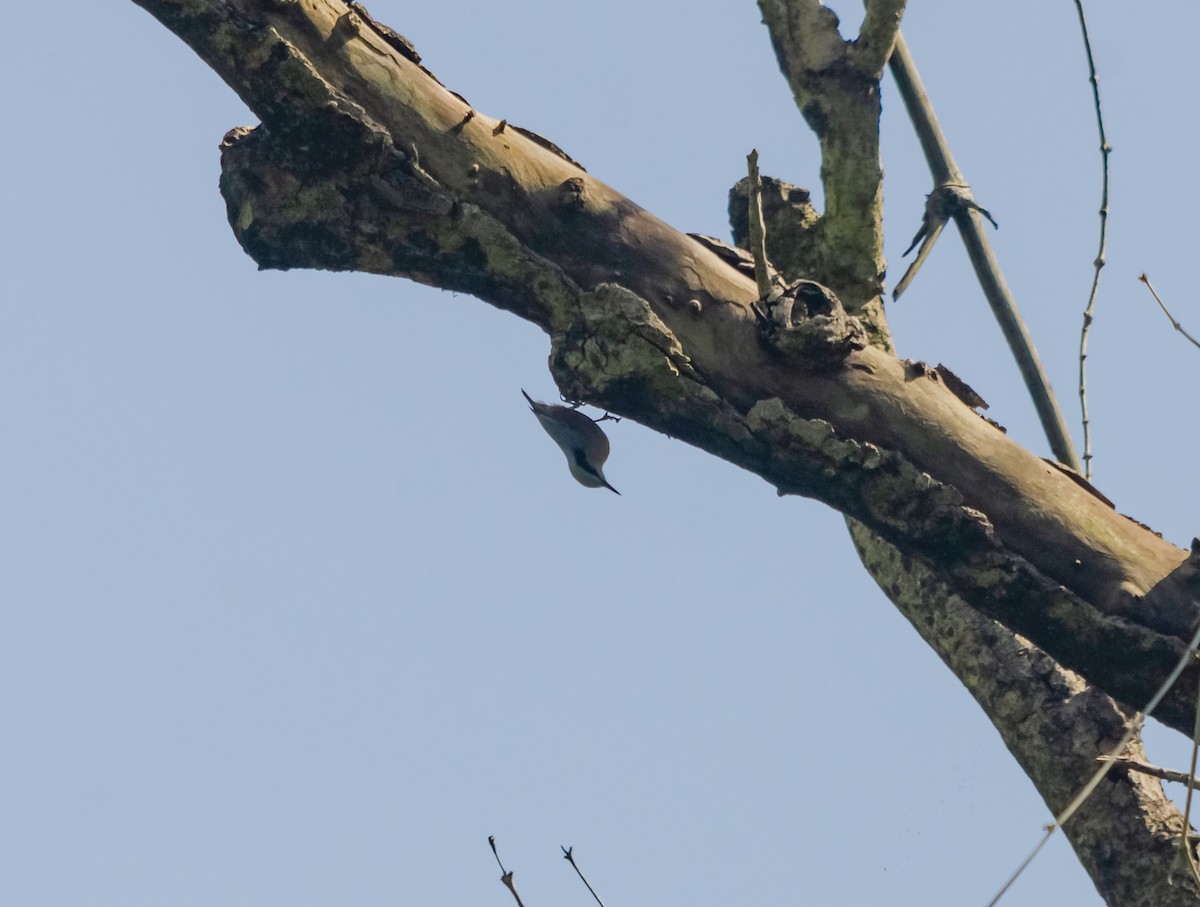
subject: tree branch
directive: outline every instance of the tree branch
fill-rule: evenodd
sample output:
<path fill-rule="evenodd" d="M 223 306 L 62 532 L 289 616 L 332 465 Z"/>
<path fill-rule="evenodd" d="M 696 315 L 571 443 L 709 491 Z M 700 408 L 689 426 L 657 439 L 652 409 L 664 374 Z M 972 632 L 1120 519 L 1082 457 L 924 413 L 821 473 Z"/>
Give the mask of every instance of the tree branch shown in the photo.
<path fill-rule="evenodd" d="M 884 273 L 882 222 L 882 170 L 878 153 L 880 104 L 878 76 L 864 62 L 881 53 L 888 17 L 881 11 L 896 4 L 886 2 L 872 18 L 871 47 L 857 48 L 853 42 L 841 40 L 836 14 L 816 1 L 758 0 L 780 66 L 799 109 L 820 143 L 822 159 L 821 179 L 825 190 L 825 209 L 811 236 L 816 270 L 812 277 L 827 285 L 841 298 L 848 312 L 862 320 L 873 343 L 889 350 L 891 345 L 882 300 Z"/>
<path fill-rule="evenodd" d="M 952 213 L 985 296 L 999 324 L 1024 380 L 1054 455 L 1062 463 L 1082 473 L 1069 431 L 1035 346 L 992 250 L 964 176 L 958 167 L 938 123 L 902 34 L 897 34 L 890 67 L 907 110 L 916 130 L 934 179 L 935 188 L 952 187 L 968 202 L 956 206 Z"/>
<path fill-rule="evenodd" d="M 1185 823 L 1156 784 L 1133 783 L 1118 777 L 1098 791 L 1091 776 L 1090 757 L 1111 747 L 1096 730 L 1103 727 L 1109 740 L 1122 739 L 1128 723 L 1111 701 L 1024 640 L 968 608 L 920 562 L 900 555 L 890 544 L 854 520 L 847 521 L 869 572 L 970 690 L 1004 736 L 1012 752 L 1057 817 L 1086 788 L 1092 795 L 1064 828 L 1087 871 L 1110 903 L 1128 903 L 1133 892 L 1149 893 L 1163 903 L 1192 903 L 1195 892 L 1171 886 L 1172 833 L 1167 818 L 1177 832 Z M 804 191 L 770 180 L 768 229 L 772 255 L 790 280 L 821 274 L 822 261 L 812 259 L 813 218 Z M 922 115 L 914 121 L 938 147 L 931 148 L 931 166 L 954 167 L 930 108 L 917 103 L 910 94 L 906 99 Z M 740 183 L 730 197 L 735 241 L 747 236 Z M 936 234 L 956 206 L 925 227 Z M 966 192 L 965 188 L 943 182 L 934 192 Z M 867 173 L 878 161 L 862 159 L 858 168 Z M 777 53 L 783 59 L 783 36 L 776 34 Z M 1055 451 L 1070 450 L 1070 440 L 1055 445 Z M 822 174 L 826 180 L 843 175 L 827 169 Z M 922 257 L 932 245 L 933 235 L 922 245 Z M 968 194 L 960 208 L 976 207 Z M 1038 672 L 1014 670 L 1037 663 Z M 826 195 L 838 192 L 826 182 Z M 1012 707 L 1019 702 L 1024 707 L 1018 715 Z M 907 281 L 919 265 L 911 267 Z"/>
<path fill-rule="evenodd" d="M 1118 704 L 1025 640 L 977 613 L 949 590 L 935 574 L 851 522 L 851 533 L 863 562 L 893 602 L 967 688 L 994 723 L 1008 748 L 1056 816 L 1092 776 L 1096 758 L 1106 753 L 1122 736 L 1127 718 Z M 1200 893 L 1190 877 L 1173 878 L 1172 867 L 1184 821 L 1157 781 L 1116 771 L 1062 829 L 1107 904 L 1193 905 Z M 1139 740 L 1129 749 L 1139 760 L 1145 757 Z"/>
<path fill-rule="evenodd" d="M 862 524 L 848 518 L 851 535 L 868 572 L 971 693 L 1000 732 L 1007 745 L 1056 817 L 1090 781 L 1090 761 L 1096 754 L 1109 752 L 1128 724 L 1114 702 L 1013 632 L 970 608 L 917 559 L 907 557 Z M 1093 793 L 1079 812 L 1062 826 L 1085 868 L 1110 903 L 1129 903 L 1128 895 L 1137 890 L 1151 891 L 1164 903 L 1191 903 L 1193 892 L 1169 884 L 1172 833 L 1185 825 L 1158 785 L 1117 777 Z M 807 192 L 767 177 L 765 214 L 772 255 L 787 263 L 782 276 L 793 281 L 808 272 L 803 252 L 807 244 Z M 750 238 L 746 215 L 747 179 L 742 181 L 729 194 L 734 240 L 740 244 Z M 1140 749 L 1140 738 L 1133 739 L 1131 748 Z"/>
<path fill-rule="evenodd" d="M 567 395 L 597 403 L 750 469 L 787 492 L 808 494 L 858 518 L 896 546 L 927 563 L 972 605 L 1006 622 L 1119 698 L 1140 702 L 1169 669 L 1181 646 L 1176 636 L 1200 611 L 1185 553 L 1117 512 L 1089 489 L 1020 447 L 975 414 L 926 366 L 898 361 L 877 348 L 848 349 L 829 359 L 806 358 L 767 338 L 750 308 L 758 293 L 749 278 L 537 141 L 471 108 L 336 0 L 139 0 L 225 77 L 265 120 L 260 129 L 231 133 L 224 148 L 222 188 L 236 236 L 263 266 L 356 269 L 399 275 L 472 292 L 542 325 L 552 337 L 552 368 Z M 1163 719 L 1190 729 L 1192 694 L 1177 693 L 1164 705 Z M 821 327 L 797 304 L 785 337 Z"/>
<path fill-rule="evenodd" d="M 864 73 L 877 80 L 881 77 L 884 68 L 892 54 L 893 48 L 899 32 L 900 24 L 907 0 L 867 0 L 865 14 L 855 46 L 856 65 Z"/>

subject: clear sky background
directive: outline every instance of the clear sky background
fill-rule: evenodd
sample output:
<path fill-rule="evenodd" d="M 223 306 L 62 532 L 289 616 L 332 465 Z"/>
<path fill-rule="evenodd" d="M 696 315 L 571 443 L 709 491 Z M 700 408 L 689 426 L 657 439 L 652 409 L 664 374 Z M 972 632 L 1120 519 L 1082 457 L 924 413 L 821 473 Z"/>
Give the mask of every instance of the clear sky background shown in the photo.
<path fill-rule="evenodd" d="M 256 119 L 183 44 L 132 3 L 72 3 L 0 31 L 0 67 L 6 90 L 0 320 L 0 408 L 6 433 L 0 491 L 0 903 L 15 905 L 509 905 L 485 838 L 493 833 L 529 907 L 590 903 L 557 848 L 569 844 L 608 905 L 984 904 L 1036 840 L 1049 814 L 981 711 L 862 571 L 837 514 L 628 421 L 607 426 L 614 450 L 606 472 L 623 497 L 578 486 L 518 392 L 553 400 L 544 334 L 474 299 L 366 275 L 259 272 L 234 242 L 217 189 L 221 135 Z M 544 133 L 601 178 L 679 228 L 726 236 L 726 193 L 757 146 L 764 172 L 817 189 L 817 148 L 791 103 L 754 3 L 516 2 L 372 0 L 371 13 L 413 40 L 431 70 L 480 110 Z M 1185 324 L 1200 332 L 1196 282 L 1195 2 L 1160 0 L 1139 5 L 1092 2 L 1091 13 L 1113 154 L 1111 240 L 1090 356 L 1097 485 L 1122 508 L 1184 546 L 1197 531 L 1196 391 L 1200 354 L 1173 332 L 1135 277 L 1146 270 Z M 1100 167 L 1086 68 L 1071 2 L 913 2 L 904 30 L 962 168 L 1001 226 L 992 239 L 1074 426 L 1078 334 L 1095 256 Z M 1014 437 L 1044 453 L 1035 416 L 951 230 L 890 318 L 902 356 L 946 362 L 983 394 Z M 884 111 L 888 255 L 894 283 L 931 181 L 890 81 Z M 1100 902 L 1060 836 L 1005 901 L 1009 906 Z M 1152 728 L 1151 758 L 1183 767 L 1183 741 Z"/>

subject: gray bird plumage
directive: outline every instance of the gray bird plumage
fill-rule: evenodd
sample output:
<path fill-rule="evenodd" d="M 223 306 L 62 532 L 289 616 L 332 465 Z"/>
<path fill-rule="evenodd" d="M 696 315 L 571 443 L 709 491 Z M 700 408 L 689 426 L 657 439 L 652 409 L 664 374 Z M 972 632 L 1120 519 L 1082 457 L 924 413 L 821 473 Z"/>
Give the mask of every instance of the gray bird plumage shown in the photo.
<path fill-rule="evenodd" d="M 604 487 L 620 495 L 605 479 L 602 468 L 609 455 L 610 447 L 607 436 L 593 420 L 577 410 L 566 406 L 535 401 L 522 388 L 522 393 L 539 422 L 564 453 L 571 473 L 580 483 L 588 487 Z"/>

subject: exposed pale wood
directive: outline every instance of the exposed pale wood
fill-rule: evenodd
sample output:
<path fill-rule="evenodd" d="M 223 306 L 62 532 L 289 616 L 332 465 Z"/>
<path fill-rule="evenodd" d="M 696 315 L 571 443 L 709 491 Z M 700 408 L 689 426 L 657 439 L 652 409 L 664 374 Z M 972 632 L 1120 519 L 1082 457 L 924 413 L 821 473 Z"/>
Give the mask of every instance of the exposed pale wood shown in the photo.
<path fill-rule="evenodd" d="M 811 495 L 849 513 L 942 573 L 966 600 L 1015 627 L 1119 697 L 1138 702 L 1179 647 L 1169 638 L 1196 615 L 1194 591 L 1167 578 L 1187 554 L 1125 517 L 978 417 L 929 372 L 872 347 L 855 352 L 835 371 L 809 372 L 802 362 L 780 361 L 761 341 L 750 304 L 758 295 L 752 282 L 709 251 L 555 153 L 466 104 L 335 0 L 209 2 L 141 0 L 221 74 L 263 119 L 267 131 L 235 136 L 227 144 L 224 186 L 234 229 L 251 254 L 268 266 L 362 268 L 470 290 L 542 325 L 551 333 L 556 371 L 569 391 L 723 456 L 789 491 Z M 1163 719 L 1190 728 L 1185 694 L 1164 705 Z M 1157 608 L 1147 610 L 1137 598 L 1158 585 Z M 837 471 L 857 458 L 857 470 Z"/>

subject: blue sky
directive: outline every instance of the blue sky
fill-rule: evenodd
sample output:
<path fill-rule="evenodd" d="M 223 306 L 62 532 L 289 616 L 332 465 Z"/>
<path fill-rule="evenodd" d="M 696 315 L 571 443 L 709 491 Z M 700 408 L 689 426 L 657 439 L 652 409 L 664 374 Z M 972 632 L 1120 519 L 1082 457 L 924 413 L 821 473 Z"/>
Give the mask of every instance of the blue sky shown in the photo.
<path fill-rule="evenodd" d="M 984 903 L 1035 842 L 1048 813 L 982 713 L 860 569 L 838 515 L 626 420 L 608 427 L 614 453 L 604 471 L 623 497 L 577 486 L 519 394 L 553 398 L 544 335 L 474 299 L 367 275 L 259 271 L 234 243 L 217 189 L 221 135 L 255 118 L 180 41 L 130 3 L 78 5 L 49 29 L 33 24 L 0 33 L 0 68 L 9 86 L 0 347 L 0 408 L 7 428 L 0 517 L 0 901 L 24 905 L 509 904 L 485 840 L 493 833 L 529 907 L 589 903 L 557 849 L 568 844 L 608 904 L 851 903 Z M 675 3 L 374 3 L 371 13 L 413 40 L 431 70 L 480 110 L 546 134 L 595 174 L 679 228 L 726 236 L 725 193 L 757 146 L 763 172 L 817 188 L 817 147 L 793 108 L 752 2 L 681 16 Z M 1200 356 L 1172 331 L 1135 278 L 1146 270 L 1184 323 L 1200 331 L 1193 286 L 1196 122 L 1189 91 L 1198 8 L 1177 0 L 1138 7 L 1093 3 L 1092 21 L 1114 158 L 1110 245 L 1090 358 L 1097 484 L 1120 507 L 1185 546 L 1197 531 L 1195 388 Z M 904 30 L 952 145 L 978 199 L 1000 222 L 994 244 L 1077 435 L 1076 352 L 1096 242 L 1100 163 L 1073 4 L 913 3 Z M 912 289 L 889 313 L 901 355 L 946 363 L 981 392 L 1013 436 L 1044 452 L 1031 407 L 954 235 L 946 233 Z M 888 258 L 893 282 L 931 186 L 891 83 L 884 112 Z M 1062 839 L 1052 844 L 1004 903 L 1100 903 Z M 1180 766 L 1183 742 L 1152 727 L 1151 758 Z"/>

